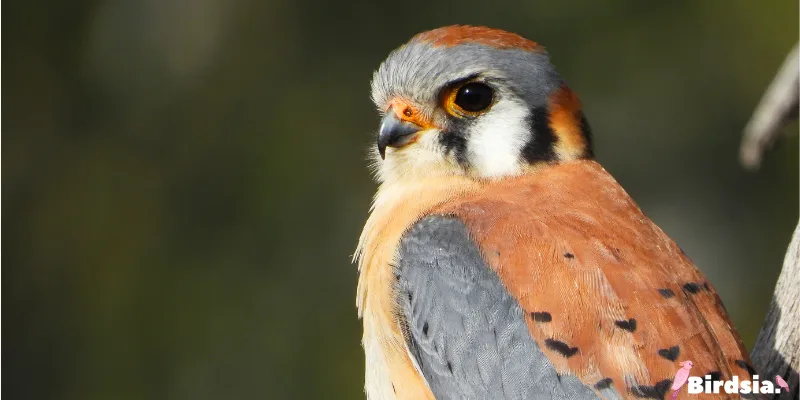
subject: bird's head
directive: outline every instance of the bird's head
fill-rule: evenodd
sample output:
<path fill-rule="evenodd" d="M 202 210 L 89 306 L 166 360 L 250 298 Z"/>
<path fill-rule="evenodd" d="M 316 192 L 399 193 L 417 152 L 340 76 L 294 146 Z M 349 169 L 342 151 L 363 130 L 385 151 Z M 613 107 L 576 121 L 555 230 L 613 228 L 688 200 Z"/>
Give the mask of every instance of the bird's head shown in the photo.
<path fill-rule="evenodd" d="M 488 179 L 519 175 L 545 164 L 592 157 L 590 131 L 577 96 L 570 90 L 551 64 L 545 50 L 535 43 L 516 34 L 484 27 L 450 26 L 418 34 L 407 43 L 391 53 L 375 73 L 372 82 L 372 97 L 382 116 L 374 157 L 379 181 L 387 182 L 443 175 L 459 175 L 477 179 Z"/>
<path fill-rule="evenodd" d="M 679 365 L 688 369 L 692 368 L 693 366 L 693 365 L 692 361 L 688 360 L 686 361 L 680 362 Z"/>

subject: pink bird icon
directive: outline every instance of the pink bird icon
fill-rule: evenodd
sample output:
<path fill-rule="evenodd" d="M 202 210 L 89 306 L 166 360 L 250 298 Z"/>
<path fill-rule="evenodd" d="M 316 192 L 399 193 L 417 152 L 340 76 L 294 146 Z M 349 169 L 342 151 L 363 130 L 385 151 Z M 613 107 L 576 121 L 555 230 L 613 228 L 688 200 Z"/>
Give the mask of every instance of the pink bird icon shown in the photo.
<path fill-rule="evenodd" d="M 692 361 L 689 360 L 678 363 L 683 367 L 676 372 L 671 388 L 673 392 L 670 398 L 672 400 L 676 399 L 680 389 L 687 381 L 689 376 L 690 370 L 693 365 Z"/>
<path fill-rule="evenodd" d="M 787 383 L 781 376 L 777 375 L 776 374 L 775 380 L 778 386 L 780 387 L 788 393 L 789 391 L 789 387 Z"/>

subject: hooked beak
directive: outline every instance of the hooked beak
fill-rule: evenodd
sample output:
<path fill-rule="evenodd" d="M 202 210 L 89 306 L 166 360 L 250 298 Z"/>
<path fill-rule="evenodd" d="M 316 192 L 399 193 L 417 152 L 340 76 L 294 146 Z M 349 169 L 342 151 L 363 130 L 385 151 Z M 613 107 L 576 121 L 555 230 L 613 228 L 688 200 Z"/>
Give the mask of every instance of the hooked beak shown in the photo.
<path fill-rule="evenodd" d="M 381 158 L 385 160 L 385 153 L 386 147 L 400 148 L 412 142 L 416 136 L 416 133 L 423 129 L 421 126 L 414 123 L 399 119 L 395 112 L 390 108 L 382 120 L 378 137 L 377 144 Z"/>

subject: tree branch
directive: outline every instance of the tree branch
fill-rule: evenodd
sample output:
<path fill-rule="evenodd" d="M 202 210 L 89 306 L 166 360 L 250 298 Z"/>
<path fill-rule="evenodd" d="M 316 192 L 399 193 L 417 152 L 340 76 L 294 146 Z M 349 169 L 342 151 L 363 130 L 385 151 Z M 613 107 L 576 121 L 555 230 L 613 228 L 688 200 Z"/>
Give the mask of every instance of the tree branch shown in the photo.
<path fill-rule="evenodd" d="M 787 122 L 796 118 L 798 114 L 798 97 L 800 93 L 800 63 L 797 43 L 789 53 L 781 68 L 766 91 L 744 131 L 744 136 L 740 151 L 740 158 L 745 167 L 749 169 L 757 169 L 760 165 L 764 151 L 771 147 L 780 135 L 782 129 Z"/>
<path fill-rule="evenodd" d="M 800 224 L 798 224 L 786 254 L 782 270 L 778 280 L 770 307 L 752 352 L 751 357 L 756 369 L 762 374 L 760 378 L 773 380 L 776 375 L 783 377 L 790 386 L 792 394 L 797 395 L 799 383 L 797 370 L 800 370 Z M 787 396 L 782 398 L 792 398 Z"/>
<path fill-rule="evenodd" d="M 790 391 L 774 397 L 782 399 L 797 399 L 800 380 L 798 373 L 800 366 L 800 222 L 795 230 L 785 257 L 768 312 L 752 352 L 751 358 L 762 379 L 774 380 L 776 375 L 780 375 L 789 385 Z M 758 169 L 764 151 L 776 141 L 786 123 L 796 118 L 798 114 L 798 98 L 800 94 L 800 63 L 797 44 L 796 44 L 767 90 L 746 128 L 741 149 L 741 159 L 746 168 Z"/>

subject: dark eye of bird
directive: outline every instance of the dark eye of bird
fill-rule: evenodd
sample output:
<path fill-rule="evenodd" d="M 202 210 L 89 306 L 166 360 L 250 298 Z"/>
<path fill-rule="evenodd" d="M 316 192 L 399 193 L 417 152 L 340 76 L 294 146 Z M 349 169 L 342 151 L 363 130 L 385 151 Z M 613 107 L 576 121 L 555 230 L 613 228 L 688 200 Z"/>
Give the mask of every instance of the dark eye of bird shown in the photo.
<path fill-rule="evenodd" d="M 492 104 L 493 98 L 493 90 L 486 84 L 479 82 L 471 82 L 462 86 L 458 91 L 454 100 L 455 104 L 467 112 L 479 112 L 485 110 Z"/>

